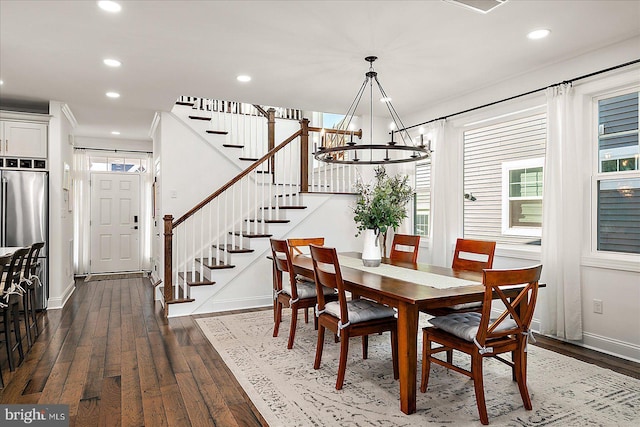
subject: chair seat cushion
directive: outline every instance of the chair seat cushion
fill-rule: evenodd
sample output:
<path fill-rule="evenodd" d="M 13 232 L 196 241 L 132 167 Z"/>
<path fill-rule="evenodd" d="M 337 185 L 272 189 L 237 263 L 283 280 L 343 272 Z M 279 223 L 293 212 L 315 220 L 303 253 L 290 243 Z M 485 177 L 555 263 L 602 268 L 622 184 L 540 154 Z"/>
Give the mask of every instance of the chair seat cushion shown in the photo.
<path fill-rule="evenodd" d="M 295 280 L 298 282 L 304 282 L 315 283 L 313 279 L 299 274 L 298 273 L 295 277 Z"/>
<path fill-rule="evenodd" d="M 297 281 L 296 284 L 298 298 L 304 299 L 308 298 L 312 298 L 317 296 L 316 290 L 316 286 L 314 282 L 302 281 Z M 290 296 L 292 295 L 291 287 L 289 283 L 283 283 L 283 292 Z M 327 287 L 323 287 L 323 295 L 332 295 L 336 290 Z"/>
<path fill-rule="evenodd" d="M 481 319 L 481 314 L 476 312 L 467 312 L 463 313 L 454 313 L 444 316 L 435 317 L 429 320 L 432 325 L 449 333 L 470 342 L 476 337 Z M 499 332 L 517 327 L 517 323 L 511 319 L 505 319 L 496 328 L 495 332 Z"/>
<path fill-rule="evenodd" d="M 475 302 L 474 302 L 458 304 L 451 306 L 451 309 L 456 310 L 463 310 L 479 308 L 482 306 L 482 302 L 478 301 L 477 301 Z"/>
<path fill-rule="evenodd" d="M 392 308 L 367 299 L 355 299 L 347 302 L 349 321 L 353 324 L 376 319 L 381 319 L 395 316 L 395 312 Z M 335 317 L 340 318 L 340 307 L 339 302 L 334 301 L 326 304 L 325 307 L 325 311 Z"/>

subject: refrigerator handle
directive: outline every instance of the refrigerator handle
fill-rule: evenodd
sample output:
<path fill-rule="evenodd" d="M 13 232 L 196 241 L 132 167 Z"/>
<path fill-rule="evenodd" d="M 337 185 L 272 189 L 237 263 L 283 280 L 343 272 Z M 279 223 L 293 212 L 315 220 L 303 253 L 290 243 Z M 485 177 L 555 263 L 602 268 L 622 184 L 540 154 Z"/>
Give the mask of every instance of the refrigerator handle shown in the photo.
<path fill-rule="evenodd" d="M 0 246 L 6 246 L 6 227 L 7 227 L 5 215 L 6 215 L 7 191 L 8 186 L 5 178 L 2 178 L 1 182 L 0 197 L 0 222 L 1 226 L 0 233 Z"/>

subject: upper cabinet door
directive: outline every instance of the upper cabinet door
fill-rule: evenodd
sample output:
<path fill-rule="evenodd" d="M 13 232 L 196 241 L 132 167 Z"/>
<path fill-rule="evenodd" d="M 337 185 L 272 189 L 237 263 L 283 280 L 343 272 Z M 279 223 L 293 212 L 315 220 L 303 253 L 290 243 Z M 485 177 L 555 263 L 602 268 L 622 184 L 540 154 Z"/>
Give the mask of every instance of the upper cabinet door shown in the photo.
<path fill-rule="evenodd" d="M 0 134 L 2 137 L 2 145 L 0 152 L 5 156 L 47 158 L 47 125 L 43 123 L 35 123 L 15 121 L 3 121 L 1 124 L 3 128 Z"/>

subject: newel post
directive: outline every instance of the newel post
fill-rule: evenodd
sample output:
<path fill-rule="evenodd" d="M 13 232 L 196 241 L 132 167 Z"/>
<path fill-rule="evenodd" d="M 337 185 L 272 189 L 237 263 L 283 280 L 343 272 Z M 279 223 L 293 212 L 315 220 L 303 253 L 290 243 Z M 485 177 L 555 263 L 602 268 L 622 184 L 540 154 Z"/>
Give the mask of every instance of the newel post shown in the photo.
<path fill-rule="evenodd" d="M 301 129 L 300 146 L 300 192 L 308 192 L 309 147 L 309 119 L 303 118 L 300 122 Z"/>
<path fill-rule="evenodd" d="M 164 291 L 165 313 L 168 312 L 166 305 L 168 301 L 171 301 L 173 297 L 172 272 L 172 257 L 173 217 L 172 215 L 166 215 L 163 217 L 164 223 Z"/>
<path fill-rule="evenodd" d="M 268 151 L 272 150 L 275 146 L 275 115 L 276 111 L 274 108 L 270 108 L 267 110 L 268 130 Z M 275 155 L 269 161 L 269 168 L 272 175 L 272 179 L 275 184 Z"/>

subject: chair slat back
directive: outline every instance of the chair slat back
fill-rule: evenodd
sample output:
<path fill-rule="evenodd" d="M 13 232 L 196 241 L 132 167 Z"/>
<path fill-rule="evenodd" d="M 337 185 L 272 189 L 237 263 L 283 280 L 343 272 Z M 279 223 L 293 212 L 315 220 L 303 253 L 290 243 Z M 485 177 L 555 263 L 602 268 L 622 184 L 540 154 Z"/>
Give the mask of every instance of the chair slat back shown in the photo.
<path fill-rule="evenodd" d="M 277 292 L 282 290 L 282 273 L 287 271 L 291 287 L 292 299 L 298 299 L 297 290 L 291 257 L 291 250 L 286 240 L 270 239 L 272 253 L 274 273 L 274 290 Z"/>
<path fill-rule="evenodd" d="M 389 258 L 394 261 L 416 263 L 417 261 L 420 240 L 420 236 L 415 235 L 395 234 L 393 240 Z M 400 248 L 402 246 L 412 247 L 412 251 L 407 251 Z"/>
<path fill-rule="evenodd" d="M 483 281 L 485 288 L 481 320 L 476 338 L 479 344 L 484 346 L 487 341 L 509 335 L 521 335 L 529 331 L 538 294 L 538 283 L 543 265 L 539 265 L 527 268 L 506 270 L 483 270 Z M 502 302 L 505 308 L 501 315 L 491 321 L 491 314 L 494 295 L 500 297 L 494 300 Z M 526 285 L 514 299 L 506 297 L 504 290 L 515 285 Z M 512 328 L 503 322 L 512 319 L 515 323 Z"/>
<path fill-rule="evenodd" d="M 17 249 L 12 255 L 7 271 L 3 290 L 6 292 L 11 288 L 12 281 L 16 283 L 19 282 L 20 277 L 20 273 L 22 270 L 25 259 L 30 249 L 29 247 Z"/>
<path fill-rule="evenodd" d="M 33 244 L 32 244 L 27 255 L 26 260 L 24 264 L 24 271 L 23 275 L 27 278 L 33 274 L 35 274 L 37 266 L 39 254 L 43 248 L 45 244 L 44 242 L 38 242 Z"/>
<path fill-rule="evenodd" d="M 322 289 L 323 286 L 337 290 L 340 308 L 342 324 L 347 324 L 349 320 L 348 315 L 345 287 L 341 272 L 336 250 L 331 248 L 310 244 L 311 253 L 313 264 L 319 311 L 324 310 L 325 302 L 325 298 Z"/>
<path fill-rule="evenodd" d="M 452 266 L 453 269 L 457 269 L 480 272 L 485 269 L 492 269 L 496 243 L 496 242 L 465 239 L 457 239 Z M 487 260 L 465 258 L 467 253 L 474 255 L 474 258 L 484 258 L 485 255 Z"/>
<path fill-rule="evenodd" d="M 291 257 L 296 255 L 305 253 L 299 248 L 307 247 L 311 244 L 320 246 L 324 246 L 324 237 L 315 237 L 311 238 L 291 238 L 286 240 L 291 250 Z"/>

